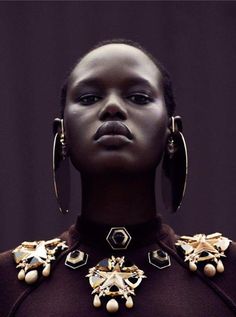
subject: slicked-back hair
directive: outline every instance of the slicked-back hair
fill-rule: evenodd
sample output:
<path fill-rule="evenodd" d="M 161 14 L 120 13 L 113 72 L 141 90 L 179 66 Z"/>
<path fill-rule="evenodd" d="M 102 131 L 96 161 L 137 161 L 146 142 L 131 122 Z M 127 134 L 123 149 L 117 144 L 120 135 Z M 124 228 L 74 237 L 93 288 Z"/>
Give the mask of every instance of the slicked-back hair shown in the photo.
<path fill-rule="evenodd" d="M 103 46 L 111 44 L 123 44 L 137 48 L 150 58 L 150 59 L 157 67 L 161 74 L 161 81 L 163 92 L 165 102 L 167 110 L 169 116 L 173 116 L 174 112 L 175 112 L 176 106 L 173 90 L 172 84 L 170 76 L 168 72 L 162 64 L 149 52 L 142 46 L 138 43 L 131 40 L 125 39 L 113 39 L 109 40 L 105 40 L 100 42 L 93 47 L 76 62 L 69 75 L 66 79 L 63 85 L 61 90 L 60 105 L 60 114 L 62 119 L 64 115 L 64 110 L 66 103 L 68 85 L 69 79 L 71 74 L 74 69 L 85 56 L 92 51 Z"/>

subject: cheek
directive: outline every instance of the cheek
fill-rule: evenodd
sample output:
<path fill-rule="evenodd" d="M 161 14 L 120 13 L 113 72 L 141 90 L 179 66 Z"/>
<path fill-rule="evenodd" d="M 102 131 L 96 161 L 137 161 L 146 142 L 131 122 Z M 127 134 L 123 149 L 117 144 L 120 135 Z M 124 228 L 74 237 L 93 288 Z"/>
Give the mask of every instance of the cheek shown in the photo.
<path fill-rule="evenodd" d="M 92 137 L 94 133 L 91 122 L 94 121 L 92 112 L 90 111 L 86 111 L 86 109 L 82 109 L 80 108 L 75 104 L 69 104 L 65 109 L 64 115 L 65 125 L 66 134 L 69 145 L 76 144 L 81 143 L 81 144 L 89 138 L 93 138 Z"/>
<path fill-rule="evenodd" d="M 166 142 L 168 131 L 168 117 L 164 108 L 163 112 L 160 108 L 160 111 L 154 111 L 146 117 L 146 125 L 140 129 L 140 145 L 143 151 L 143 158 L 145 158 L 147 162 L 149 162 L 151 166 L 156 166 L 159 164 L 163 154 Z"/>
<path fill-rule="evenodd" d="M 64 114 L 65 126 L 66 140 L 70 157 L 73 164 L 77 169 L 80 164 L 79 159 L 84 157 L 83 153 L 84 153 L 85 149 L 84 149 L 86 142 L 86 141 L 89 137 L 89 132 L 87 128 L 85 132 L 84 125 L 85 121 L 82 114 L 78 111 L 74 110 L 74 106 L 70 107 L 68 106 L 65 110 Z"/>
<path fill-rule="evenodd" d="M 157 129 L 155 126 L 151 132 L 151 136 L 148 142 L 146 137 L 146 152 L 148 156 L 152 166 L 157 166 L 160 162 L 164 152 L 167 135 L 167 131 L 166 127 L 160 127 L 160 125 Z"/>

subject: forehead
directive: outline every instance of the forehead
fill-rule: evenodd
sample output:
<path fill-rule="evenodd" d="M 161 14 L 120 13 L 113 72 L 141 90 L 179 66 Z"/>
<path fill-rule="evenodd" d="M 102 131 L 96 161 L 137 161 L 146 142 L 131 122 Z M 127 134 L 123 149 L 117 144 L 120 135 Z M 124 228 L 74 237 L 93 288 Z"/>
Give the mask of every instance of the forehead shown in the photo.
<path fill-rule="evenodd" d="M 93 50 L 83 57 L 81 61 L 76 65 L 71 74 L 70 79 L 70 86 L 76 86 L 79 82 L 88 80 L 91 78 L 97 78 L 108 82 L 111 84 L 120 80 L 132 78 L 139 78 L 149 82 L 153 87 L 159 87 L 161 79 L 161 75 L 159 70 L 152 60 L 147 55 L 137 48 L 124 44 L 108 44 Z"/>

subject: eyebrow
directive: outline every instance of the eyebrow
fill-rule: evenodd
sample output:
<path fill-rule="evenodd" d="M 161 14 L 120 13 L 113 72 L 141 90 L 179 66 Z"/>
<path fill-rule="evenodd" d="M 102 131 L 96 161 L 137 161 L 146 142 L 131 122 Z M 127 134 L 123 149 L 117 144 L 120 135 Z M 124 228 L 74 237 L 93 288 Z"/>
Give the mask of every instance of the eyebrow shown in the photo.
<path fill-rule="evenodd" d="M 144 78 L 138 77 L 131 77 L 127 79 L 127 84 L 130 86 L 144 86 L 154 92 L 154 91 L 159 88 L 158 87 L 151 84 L 150 81 Z"/>
<path fill-rule="evenodd" d="M 101 82 L 102 81 L 97 78 L 87 78 L 89 79 L 85 79 L 78 82 L 73 86 L 72 87 L 73 92 L 75 90 L 76 90 L 88 87 L 88 86 L 92 86 L 101 87 L 103 86 Z"/>
<path fill-rule="evenodd" d="M 122 84 L 122 85 L 127 86 L 145 86 L 145 88 L 149 89 L 153 92 L 155 92 L 157 90 L 159 90 L 159 87 L 154 85 L 150 83 L 150 81 L 144 78 L 140 77 L 130 77 L 126 78 Z M 104 86 L 104 85 L 100 78 L 96 77 L 90 77 L 92 78 L 87 78 L 83 79 L 75 84 L 76 85 L 72 86 L 72 91 L 76 91 L 81 89 L 90 87 L 94 87 L 102 89 Z"/>

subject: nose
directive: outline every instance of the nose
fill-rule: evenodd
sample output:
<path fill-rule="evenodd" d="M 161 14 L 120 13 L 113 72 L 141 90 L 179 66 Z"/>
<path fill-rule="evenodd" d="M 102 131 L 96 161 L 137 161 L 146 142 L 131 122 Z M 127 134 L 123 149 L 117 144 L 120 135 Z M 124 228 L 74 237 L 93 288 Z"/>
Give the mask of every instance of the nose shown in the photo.
<path fill-rule="evenodd" d="M 127 111 L 126 109 L 123 101 L 122 98 L 115 94 L 111 94 L 105 99 L 105 103 L 101 110 L 99 114 L 99 118 L 101 121 L 116 120 L 122 120 L 122 121 L 127 119 Z"/>

